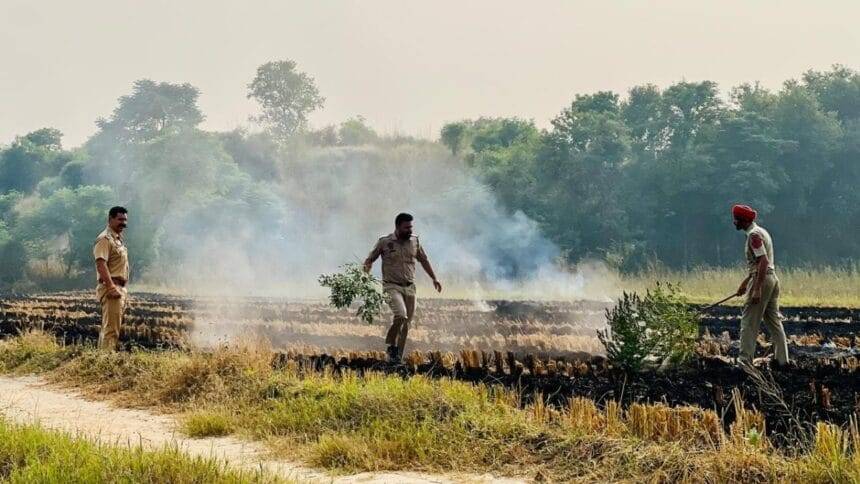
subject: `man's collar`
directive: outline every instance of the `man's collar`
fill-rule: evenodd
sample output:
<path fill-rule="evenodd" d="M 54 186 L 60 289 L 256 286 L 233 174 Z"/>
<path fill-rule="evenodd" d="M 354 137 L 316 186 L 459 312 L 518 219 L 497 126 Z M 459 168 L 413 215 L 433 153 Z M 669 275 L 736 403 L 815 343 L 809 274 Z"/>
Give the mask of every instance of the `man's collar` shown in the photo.
<path fill-rule="evenodd" d="M 396 242 L 400 243 L 404 243 L 410 240 L 414 237 L 413 233 L 408 239 L 404 239 L 402 240 L 397 236 L 396 232 L 392 232 L 389 236 L 389 239 Z"/>
<path fill-rule="evenodd" d="M 113 230 L 108 224 L 107 228 L 107 232 L 112 236 L 121 241 L 123 240 L 122 234 Z"/>
<path fill-rule="evenodd" d="M 748 236 L 752 231 L 752 230 L 756 228 L 757 226 L 758 225 L 754 222 L 751 222 L 749 226 L 745 229 L 745 232 Z"/>

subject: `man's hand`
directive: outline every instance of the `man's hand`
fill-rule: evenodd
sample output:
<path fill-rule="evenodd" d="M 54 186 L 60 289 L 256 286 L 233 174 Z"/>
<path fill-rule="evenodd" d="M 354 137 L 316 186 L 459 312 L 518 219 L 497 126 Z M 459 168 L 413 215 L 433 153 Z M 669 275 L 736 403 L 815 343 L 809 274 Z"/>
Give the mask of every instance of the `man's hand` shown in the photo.
<path fill-rule="evenodd" d="M 738 289 L 736 293 L 736 296 L 740 297 L 746 294 L 748 282 L 748 279 L 745 279 L 741 284 Z"/>
<path fill-rule="evenodd" d="M 435 288 L 437 292 L 441 293 L 442 291 L 442 287 L 441 283 L 437 280 L 434 279 L 433 282 L 434 288 Z"/>
<path fill-rule="evenodd" d="M 372 266 L 372 262 L 369 262 L 365 261 L 365 262 L 363 265 L 363 269 L 365 273 L 370 273 Z"/>
<path fill-rule="evenodd" d="M 113 285 L 108 288 L 106 293 L 106 297 L 112 299 L 118 299 L 122 297 L 122 293 L 120 292 L 116 286 Z"/>

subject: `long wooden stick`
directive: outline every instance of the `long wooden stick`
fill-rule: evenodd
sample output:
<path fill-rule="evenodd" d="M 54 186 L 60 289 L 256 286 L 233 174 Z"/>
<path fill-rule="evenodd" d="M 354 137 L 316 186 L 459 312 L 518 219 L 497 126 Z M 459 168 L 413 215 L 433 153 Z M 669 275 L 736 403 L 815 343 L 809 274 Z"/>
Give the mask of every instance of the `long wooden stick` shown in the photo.
<path fill-rule="evenodd" d="M 732 294 L 721 300 L 703 308 L 699 309 L 697 312 L 701 313 L 706 311 L 727 301 L 737 296 L 737 294 Z"/>

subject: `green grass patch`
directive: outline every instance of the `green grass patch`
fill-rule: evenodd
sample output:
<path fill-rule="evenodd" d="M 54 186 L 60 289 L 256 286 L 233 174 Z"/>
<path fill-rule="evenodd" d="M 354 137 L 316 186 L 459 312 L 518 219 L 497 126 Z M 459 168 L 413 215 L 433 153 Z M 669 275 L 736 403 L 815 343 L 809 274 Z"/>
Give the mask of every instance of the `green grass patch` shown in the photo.
<path fill-rule="evenodd" d="M 57 483 L 61 482 L 92 483 L 106 482 L 230 483 L 281 482 L 273 478 L 256 473 L 231 470 L 212 460 L 190 457 L 174 448 L 152 451 L 139 448 L 116 447 L 73 438 L 66 434 L 46 430 L 33 426 L 15 426 L 0 419 L 0 482 L 19 483 Z"/>
<path fill-rule="evenodd" d="M 192 437 L 215 437 L 228 435 L 234 432 L 233 421 L 233 417 L 215 409 L 207 409 L 191 413 L 183 417 L 181 427 L 184 433 Z"/>
<path fill-rule="evenodd" d="M 11 372 L 24 373 L 43 372 L 57 368 L 64 363 L 79 355 L 81 351 L 81 347 L 71 346 L 60 346 L 52 335 L 41 331 L 28 331 L 17 337 L 0 342 L 0 372 Z"/>

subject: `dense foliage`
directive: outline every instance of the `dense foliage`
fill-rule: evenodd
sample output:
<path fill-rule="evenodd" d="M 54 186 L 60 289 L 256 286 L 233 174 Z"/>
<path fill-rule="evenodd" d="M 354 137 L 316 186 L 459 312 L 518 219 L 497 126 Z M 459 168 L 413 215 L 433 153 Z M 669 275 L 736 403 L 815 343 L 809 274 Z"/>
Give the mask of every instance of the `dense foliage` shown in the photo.
<path fill-rule="evenodd" d="M 639 268 L 656 261 L 674 268 L 734 264 L 740 256 L 738 239 L 731 224 L 729 206 L 740 201 L 756 207 L 764 224 L 776 238 L 779 262 L 794 265 L 844 265 L 860 255 L 860 82 L 858 72 L 837 65 L 828 72 L 807 71 L 800 80 L 788 80 L 777 93 L 752 83 L 733 88 L 728 99 L 722 98 L 715 82 L 680 82 L 664 89 L 651 85 L 633 87 L 624 98 L 610 91 L 578 96 L 552 122 L 552 128 L 540 132 L 530 120 L 484 118 L 448 124 L 442 129 L 441 140 L 452 152 L 465 156 L 510 210 L 520 210 L 536 220 L 572 261 L 588 256 L 604 258 L 625 269 Z"/>
<path fill-rule="evenodd" d="M 120 203 L 131 209 L 133 230 L 129 232 L 133 277 L 148 272 L 165 273 L 190 264 L 188 246 L 211 243 L 236 239 L 252 254 L 299 258 L 300 250 L 285 251 L 282 234 L 291 231 L 290 222 L 312 220 L 351 203 L 346 199 L 320 205 L 313 192 L 338 192 L 368 182 L 352 176 L 377 163 L 384 174 L 405 156 L 435 162 L 427 150 L 445 151 L 463 159 L 509 213 L 524 213 L 560 250 L 566 262 L 598 257 L 623 270 L 635 270 L 656 263 L 675 268 L 734 265 L 741 259 L 739 240 L 730 223 L 729 204 L 741 201 L 755 206 L 776 240 L 780 265 L 851 265 L 860 253 L 860 74 L 841 65 L 824 72 L 810 71 L 773 92 L 755 84 L 738 85 L 725 100 L 713 82 L 680 82 L 663 89 L 650 85 L 633 87 L 624 97 L 610 91 L 578 96 L 542 131 L 531 121 L 513 118 L 483 118 L 450 123 L 441 130 L 439 143 L 376 134 L 359 115 L 334 126 L 310 129 L 306 119 L 324 100 L 311 78 L 289 60 L 261 65 L 248 87 L 248 97 L 259 103 L 261 132 L 206 132 L 199 127 L 205 116 L 198 107 L 199 91 L 191 85 L 138 80 L 107 117 L 96 120 L 97 130 L 81 147 L 65 150 L 59 130 L 46 128 L 25 134 L 0 147 L 0 289 L 79 287 L 92 284 L 91 243 L 103 226 L 107 207 Z M 306 201 L 309 213 L 297 213 L 282 201 L 288 196 Z M 454 186 L 444 196 L 473 197 L 474 189 Z M 230 277 L 237 277 L 245 261 L 230 262 Z M 509 239 L 488 246 L 503 255 Z M 313 187 L 304 182 L 315 175 Z"/>

